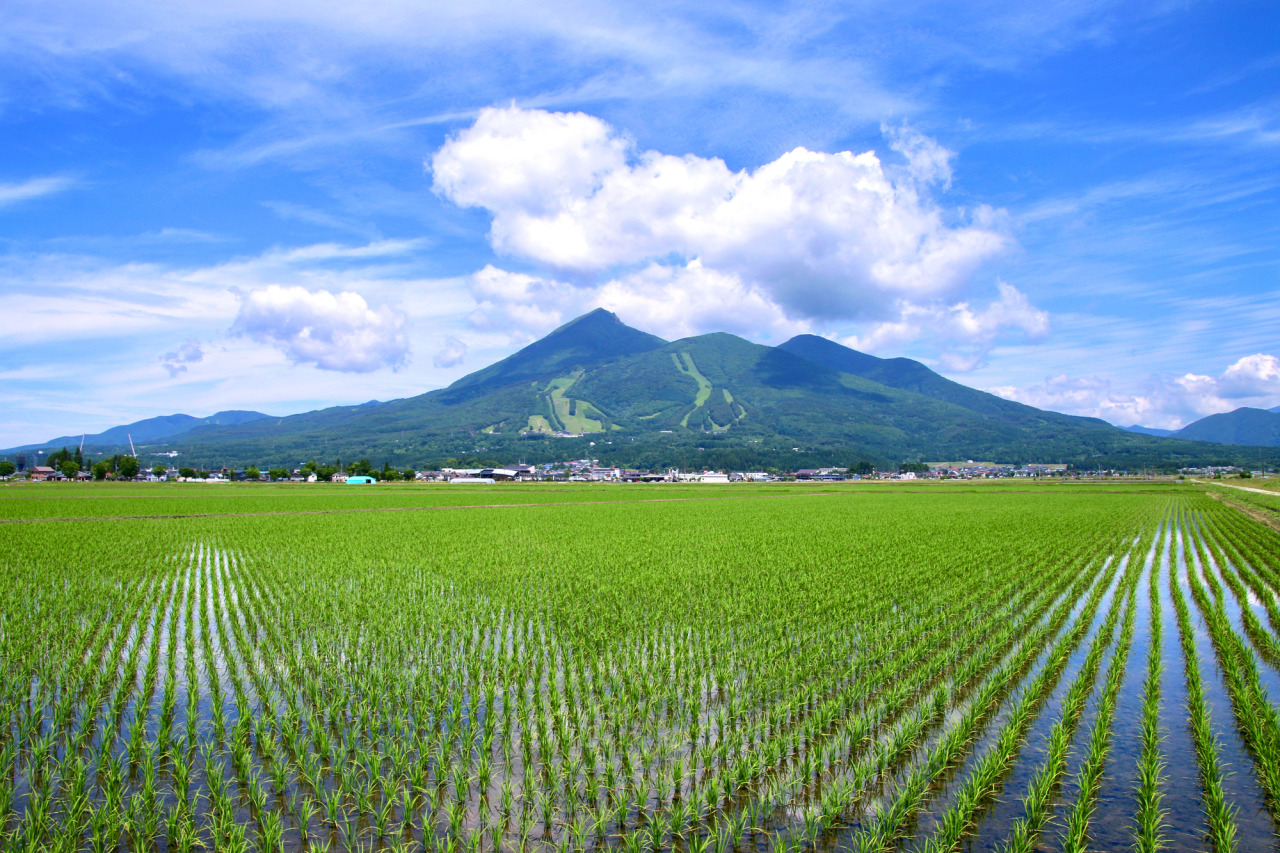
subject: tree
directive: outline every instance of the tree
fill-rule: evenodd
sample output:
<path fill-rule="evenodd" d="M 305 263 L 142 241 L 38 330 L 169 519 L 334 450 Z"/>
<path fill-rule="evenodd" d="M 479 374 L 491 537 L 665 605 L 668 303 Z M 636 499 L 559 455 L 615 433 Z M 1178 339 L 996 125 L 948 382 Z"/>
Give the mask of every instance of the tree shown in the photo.
<path fill-rule="evenodd" d="M 245 469 L 245 477 L 249 480 L 256 481 L 260 479 L 260 471 L 257 467 L 251 466 Z"/>
<path fill-rule="evenodd" d="M 74 460 L 79 468 L 83 468 L 84 462 L 81 449 L 78 445 L 75 451 L 74 456 Z"/>
<path fill-rule="evenodd" d="M 16 467 L 14 463 L 8 460 L 0 460 L 0 477 L 8 477 L 15 473 Z"/>
<path fill-rule="evenodd" d="M 152 474 L 157 477 L 163 476 L 166 472 L 167 469 L 165 465 L 161 464 L 156 464 L 151 470 Z"/>
<path fill-rule="evenodd" d="M 416 476 L 416 471 L 411 467 L 407 467 L 402 473 L 403 479 L 410 481 L 415 480 Z"/>
<path fill-rule="evenodd" d="M 193 478 L 197 476 L 197 472 L 194 468 L 188 467 L 183 467 L 179 469 L 179 475 L 184 478 Z"/>
<path fill-rule="evenodd" d="M 269 470 L 268 475 L 272 480 L 283 480 L 289 478 L 289 471 L 284 468 L 273 468 Z"/>
<path fill-rule="evenodd" d="M 72 459 L 63 460 L 59 468 L 64 477 L 70 479 L 74 479 L 79 472 L 79 465 Z"/>
<path fill-rule="evenodd" d="M 117 474 L 126 479 L 133 479 L 139 473 L 140 467 L 139 463 L 136 457 L 130 456 L 121 456 L 117 466 Z"/>
<path fill-rule="evenodd" d="M 866 476 L 874 473 L 874 466 L 871 462 L 864 459 L 859 461 L 848 468 L 848 474 L 855 475 Z"/>
<path fill-rule="evenodd" d="M 101 460 L 92 466 L 92 474 L 94 479 L 100 481 L 105 479 L 110 470 L 110 464 L 105 460 Z"/>

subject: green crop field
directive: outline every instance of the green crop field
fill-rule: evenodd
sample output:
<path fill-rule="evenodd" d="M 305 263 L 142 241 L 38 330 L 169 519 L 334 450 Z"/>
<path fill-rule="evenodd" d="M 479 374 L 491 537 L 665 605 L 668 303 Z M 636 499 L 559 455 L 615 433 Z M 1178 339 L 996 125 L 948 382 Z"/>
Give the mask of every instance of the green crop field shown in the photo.
<path fill-rule="evenodd" d="M 1274 850 L 1280 801 L 1280 534 L 1194 485 L 1036 484 L 378 487 L 43 484 L 0 488 L 0 844 L 4 850 L 323 850 L 745 853 L 892 850 Z"/>

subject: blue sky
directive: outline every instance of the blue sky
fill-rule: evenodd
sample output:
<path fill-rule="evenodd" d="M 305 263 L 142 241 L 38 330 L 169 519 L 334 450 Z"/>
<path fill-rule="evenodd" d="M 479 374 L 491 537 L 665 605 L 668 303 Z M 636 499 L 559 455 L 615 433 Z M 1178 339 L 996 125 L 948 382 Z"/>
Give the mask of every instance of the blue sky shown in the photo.
<path fill-rule="evenodd" d="M 723 329 L 766 344 L 811 331 L 882 356 L 910 355 L 963 383 L 1057 410 L 1168 428 L 1241 405 L 1280 405 L 1280 10 L 1270 3 L 694 3 L 428 4 L 40 2 L 7 3 L 0 53 L 0 447 L 162 415 L 248 407 L 278 414 L 420 393 L 449 383 L 600 304 L 635 326 L 669 338 Z"/>

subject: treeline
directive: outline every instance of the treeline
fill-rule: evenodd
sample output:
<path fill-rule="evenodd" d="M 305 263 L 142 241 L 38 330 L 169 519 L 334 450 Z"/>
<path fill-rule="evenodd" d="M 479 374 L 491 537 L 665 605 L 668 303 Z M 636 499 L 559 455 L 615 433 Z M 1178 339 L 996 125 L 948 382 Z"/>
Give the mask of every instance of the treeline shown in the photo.
<path fill-rule="evenodd" d="M 379 436 L 312 435 L 291 440 L 244 439 L 225 446 L 190 446 L 181 448 L 183 463 L 197 470 L 249 464 L 290 472 L 314 461 L 312 468 L 319 478 L 339 472 L 366 473 L 343 459 L 382 460 L 380 471 L 430 470 L 446 467 L 486 467 L 521 462 L 535 464 L 593 457 L 605 464 L 647 470 L 665 470 L 670 468 L 793 471 L 801 468 L 846 467 L 865 459 L 877 470 L 900 470 L 906 465 L 957 459 L 988 460 L 1006 464 L 1063 463 L 1073 470 L 1105 469 L 1173 473 L 1181 468 L 1211 465 L 1257 467 L 1277 460 L 1260 457 L 1258 448 L 1163 440 L 1120 434 L 1107 444 L 1081 445 L 1066 438 L 1008 443 L 978 441 L 968 445 L 958 438 L 924 444 L 887 440 L 880 434 L 861 441 L 837 441 L 821 434 L 791 438 L 735 428 L 727 433 L 595 433 L 576 438 L 558 438 L 542 435 L 501 435 L 459 430 L 448 435 L 406 436 L 404 440 L 384 440 Z"/>

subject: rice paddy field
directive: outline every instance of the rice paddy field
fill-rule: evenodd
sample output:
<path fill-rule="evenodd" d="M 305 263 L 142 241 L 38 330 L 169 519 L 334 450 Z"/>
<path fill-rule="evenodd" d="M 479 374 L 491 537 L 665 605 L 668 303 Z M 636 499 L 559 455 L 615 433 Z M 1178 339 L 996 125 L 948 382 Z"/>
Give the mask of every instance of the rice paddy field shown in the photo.
<path fill-rule="evenodd" d="M 945 484 L 911 485 L 355 487 L 46 484 L 0 488 L 0 848 L 7 850 L 297 850 L 734 853 L 868 851 L 1275 850 L 1280 791 L 1280 533 L 1195 485 Z"/>

